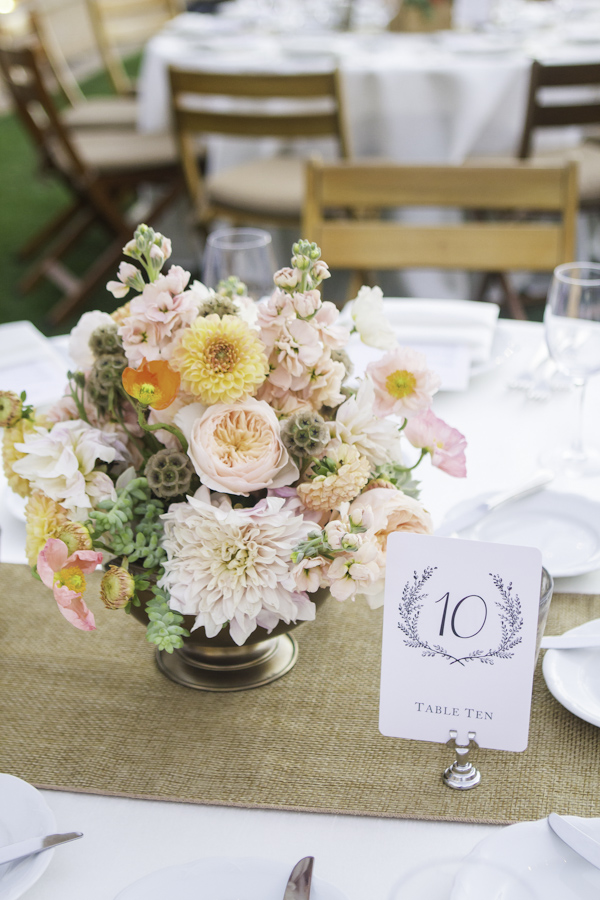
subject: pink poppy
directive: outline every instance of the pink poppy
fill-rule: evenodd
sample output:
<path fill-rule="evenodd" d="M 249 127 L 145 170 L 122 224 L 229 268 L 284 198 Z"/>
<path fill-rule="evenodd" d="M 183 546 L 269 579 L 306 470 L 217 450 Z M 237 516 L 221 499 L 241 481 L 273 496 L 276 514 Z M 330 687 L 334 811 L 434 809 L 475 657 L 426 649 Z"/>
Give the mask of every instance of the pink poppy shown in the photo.
<path fill-rule="evenodd" d="M 430 409 L 410 419 L 404 431 L 407 440 L 415 447 L 427 450 L 431 455 L 431 463 L 453 477 L 466 477 L 466 463 L 465 450 L 467 443 L 463 434 L 437 417 Z"/>
<path fill-rule="evenodd" d="M 86 585 L 84 575 L 94 571 L 102 561 L 102 552 L 90 550 L 78 550 L 69 556 L 68 548 L 62 540 L 50 538 L 37 556 L 37 570 L 42 582 L 48 587 L 52 589 L 61 614 L 75 627 L 81 630 L 90 631 L 96 628 L 93 614 L 88 608 L 82 598 Z"/>
<path fill-rule="evenodd" d="M 409 418 L 430 407 L 433 395 L 438 389 L 441 383 L 438 375 L 427 367 L 426 355 L 409 347 L 396 347 L 387 353 L 379 360 L 368 365 L 365 371 L 374 384 L 375 396 L 373 407 L 374 414 L 382 418 L 392 414 Z"/>

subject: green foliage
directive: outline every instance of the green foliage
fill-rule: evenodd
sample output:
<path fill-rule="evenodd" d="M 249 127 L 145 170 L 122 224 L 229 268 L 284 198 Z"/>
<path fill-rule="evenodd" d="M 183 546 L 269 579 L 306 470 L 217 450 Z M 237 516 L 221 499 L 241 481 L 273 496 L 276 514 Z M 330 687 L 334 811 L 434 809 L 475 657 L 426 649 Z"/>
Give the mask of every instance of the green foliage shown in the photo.
<path fill-rule="evenodd" d="M 169 653 L 183 646 L 183 638 L 189 636 L 189 631 L 182 626 L 183 616 L 169 607 L 168 599 L 164 591 L 157 587 L 152 587 L 153 599 L 146 604 L 146 610 L 149 620 L 147 631 L 147 640 L 157 646 L 159 650 L 164 650 Z"/>
<path fill-rule="evenodd" d="M 91 532 L 95 547 L 106 550 L 117 556 L 127 557 L 130 563 L 140 562 L 146 570 L 156 570 L 167 556 L 160 544 L 163 528 L 159 518 L 165 511 L 164 503 L 152 495 L 146 478 L 140 477 L 132 480 L 125 487 L 117 489 L 116 501 L 108 500 L 102 501 L 96 510 L 91 511 L 87 526 Z"/>
<path fill-rule="evenodd" d="M 378 466 L 375 471 L 375 479 L 383 479 L 390 482 L 397 488 L 407 495 L 417 500 L 420 493 L 420 484 L 417 480 L 413 479 L 411 470 L 394 463 L 389 463 Z"/>

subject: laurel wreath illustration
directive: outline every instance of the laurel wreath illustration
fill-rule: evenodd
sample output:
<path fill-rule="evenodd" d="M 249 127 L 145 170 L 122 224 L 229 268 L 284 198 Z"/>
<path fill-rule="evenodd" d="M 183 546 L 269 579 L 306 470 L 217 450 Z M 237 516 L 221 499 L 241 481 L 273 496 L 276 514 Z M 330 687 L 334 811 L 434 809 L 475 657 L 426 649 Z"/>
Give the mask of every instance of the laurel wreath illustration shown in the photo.
<path fill-rule="evenodd" d="M 404 644 L 409 647 L 422 650 L 422 656 L 440 656 L 448 660 L 451 665 L 478 661 L 492 666 L 497 659 L 511 659 L 514 655 L 513 650 L 522 640 L 520 634 L 523 624 L 521 604 L 518 594 L 513 594 L 512 582 L 505 586 L 501 576 L 489 573 L 502 599 L 495 601 L 501 625 L 501 636 L 498 646 L 485 651 L 480 648 L 462 657 L 455 656 L 439 644 L 431 644 L 419 635 L 419 613 L 428 594 L 423 592 L 423 587 L 432 575 L 436 567 L 427 567 L 419 577 L 415 570 L 412 581 L 406 582 L 399 607 L 401 619 L 397 624 L 405 635 Z"/>

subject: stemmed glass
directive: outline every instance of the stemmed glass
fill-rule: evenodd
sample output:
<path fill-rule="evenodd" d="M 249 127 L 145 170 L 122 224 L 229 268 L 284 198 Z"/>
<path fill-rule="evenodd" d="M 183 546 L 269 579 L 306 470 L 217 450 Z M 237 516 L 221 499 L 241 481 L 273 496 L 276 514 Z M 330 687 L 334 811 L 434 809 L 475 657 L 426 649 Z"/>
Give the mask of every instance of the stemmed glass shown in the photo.
<path fill-rule="evenodd" d="M 584 447 L 583 432 L 585 388 L 589 377 L 600 371 L 600 265 L 588 263 L 569 263 L 559 266 L 555 269 L 544 315 L 546 341 L 552 358 L 560 371 L 571 377 L 579 393 L 579 420 L 577 430 L 570 447 L 550 451 L 542 455 L 543 463 L 571 477 L 580 477 L 600 474 L 600 452 Z"/>
<path fill-rule="evenodd" d="M 271 235 L 265 230 L 254 228 L 228 228 L 215 231 L 208 236 L 205 250 L 202 281 L 209 287 L 217 288 L 219 282 L 231 276 L 236 276 L 246 284 L 249 297 L 256 301 L 273 290 L 273 274 L 276 268 Z"/>

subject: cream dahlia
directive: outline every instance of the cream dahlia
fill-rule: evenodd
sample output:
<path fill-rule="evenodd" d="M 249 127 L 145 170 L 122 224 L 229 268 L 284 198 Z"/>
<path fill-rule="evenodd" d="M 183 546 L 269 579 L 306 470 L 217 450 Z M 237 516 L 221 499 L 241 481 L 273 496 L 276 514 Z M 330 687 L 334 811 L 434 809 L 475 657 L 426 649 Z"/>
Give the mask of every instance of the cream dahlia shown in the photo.
<path fill-rule="evenodd" d="M 194 628 L 204 627 L 208 637 L 215 637 L 228 622 L 231 636 L 240 646 L 259 625 L 270 632 L 280 621 L 291 622 L 314 619 L 315 607 L 306 594 L 298 591 L 292 573 L 292 550 L 298 542 L 305 539 L 311 526 L 290 511 L 283 509 L 284 499 L 271 497 L 264 499 L 251 509 L 233 509 L 229 497 L 221 497 L 219 506 L 211 504 L 209 490 L 202 488 L 185 503 L 173 504 L 163 518 L 165 525 L 164 545 L 168 558 L 164 565 L 165 573 L 159 585 L 170 593 L 170 606 L 184 614 L 196 616 Z"/>

